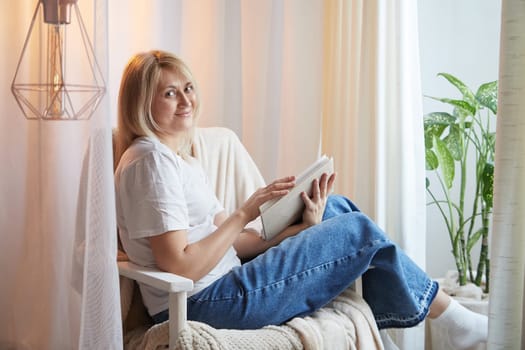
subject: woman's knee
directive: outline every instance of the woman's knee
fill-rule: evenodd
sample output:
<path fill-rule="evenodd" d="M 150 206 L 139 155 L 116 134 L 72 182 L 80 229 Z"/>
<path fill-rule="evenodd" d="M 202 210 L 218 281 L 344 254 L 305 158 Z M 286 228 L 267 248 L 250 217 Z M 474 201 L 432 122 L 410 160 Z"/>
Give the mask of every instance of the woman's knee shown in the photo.
<path fill-rule="evenodd" d="M 328 197 L 325 209 L 323 216 L 323 220 L 324 220 L 343 214 L 353 212 L 359 212 L 358 207 L 349 199 L 343 195 L 333 194 Z"/>
<path fill-rule="evenodd" d="M 326 228 L 334 233 L 334 235 L 345 235 L 353 244 L 362 245 L 360 244 L 368 245 L 388 241 L 389 239 L 385 232 L 371 219 L 366 215 L 358 211 L 354 211 L 345 213 L 328 218 L 323 224 Z"/>

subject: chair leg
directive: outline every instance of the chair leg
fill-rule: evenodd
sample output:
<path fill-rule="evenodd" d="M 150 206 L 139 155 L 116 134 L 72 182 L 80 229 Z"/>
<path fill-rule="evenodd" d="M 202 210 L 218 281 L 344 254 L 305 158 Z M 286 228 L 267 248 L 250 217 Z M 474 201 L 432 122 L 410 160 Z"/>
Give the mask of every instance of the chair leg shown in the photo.
<path fill-rule="evenodd" d="M 358 278 L 357 281 L 356 279 L 352 285 L 352 288 L 355 292 L 361 296 L 363 296 L 362 283 L 362 278 Z"/>
<path fill-rule="evenodd" d="M 187 292 L 175 292 L 173 293 L 169 293 L 169 349 L 171 350 L 175 348 L 176 343 L 178 336 L 185 325 L 187 318 Z"/>

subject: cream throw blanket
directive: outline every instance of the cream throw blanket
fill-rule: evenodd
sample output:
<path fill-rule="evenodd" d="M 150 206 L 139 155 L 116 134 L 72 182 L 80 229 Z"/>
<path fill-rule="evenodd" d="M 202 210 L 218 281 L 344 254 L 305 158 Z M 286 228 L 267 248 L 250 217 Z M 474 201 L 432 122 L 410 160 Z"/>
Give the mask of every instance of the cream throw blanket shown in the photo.
<path fill-rule="evenodd" d="M 204 350 L 249 350 L 268 350 L 272 349 L 287 350 L 305 349 L 312 350 L 365 349 L 363 350 L 383 349 L 382 342 L 371 312 L 368 306 L 361 297 L 351 290 L 347 290 L 331 303 L 310 316 L 294 318 L 282 326 L 268 326 L 255 330 L 242 330 L 216 329 L 200 322 L 188 321 L 186 326 L 179 336 L 175 350 L 195 349 Z M 126 335 L 126 349 L 139 349 L 149 350 L 165 348 L 168 343 L 168 322 L 149 327 L 139 327 Z"/>
<path fill-rule="evenodd" d="M 360 295 L 348 289 L 327 306 L 308 317 L 297 317 L 280 326 L 269 326 L 255 330 L 238 330 L 216 329 L 200 322 L 188 321 L 187 325 L 178 338 L 176 349 L 222 349 L 226 350 L 251 349 L 257 350 L 274 349 L 309 349 L 313 350 L 362 349 L 383 349 L 383 344 L 371 311 L 369 307 Z M 258 188 L 264 185 L 264 181 L 256 165 L 236 135 L 230 129 L 216 128 L 200 128 L 196 130 L 194 149 L 194 155 L 202 164 L 216 191 L 216 195 L 228 212 L 232 212 L 241 204 Z M 157 325 L 145 324 L 125 333 L 125 348 L 130 349 L 153 349 L 166 348 L 168 343 L 168 322 Z M 123 319 L 127 317 L 134 288 L 130 281 L 121 277 L 121 296 Z"/>
<path fill-rule="evenodd" d="M 242 205 L 249 196 L 259 188 L 266 184 L 256 165 L 251 157 L 235 133 L 229 129 L 218 127 L 211 127 L 209 128 L 198 128 L 195 133 L 193 152 L 195 157 L 199 160 L 203 167 L 215 190 L 216 196 L 225 208 L 227 212 L 231 213 Z"/>

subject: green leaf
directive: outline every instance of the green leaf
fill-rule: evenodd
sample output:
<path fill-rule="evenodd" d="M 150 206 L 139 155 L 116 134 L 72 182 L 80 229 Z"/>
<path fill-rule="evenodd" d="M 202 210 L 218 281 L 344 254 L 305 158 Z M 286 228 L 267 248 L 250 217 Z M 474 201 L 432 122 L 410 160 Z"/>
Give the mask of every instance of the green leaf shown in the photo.
<path fill-rule="evenodd" d="M 482 186 L 481 191 L 483 199 L 486 205 L 489 209 L 493 207 L 493 198 L 494 176 L 494 163 L 487 162 L 484 167 L 482 175 L 481 184 Z"/>
<path fill-rule="evenodd" d="M 496 81 L 483 84 L 479 87 L 475 97 L 478 102 L 483 106 L 489 108 L 495 115 L 497 114 L 498 94 L 498 82 Z"/>
<path fill-rule="evenodd" d="M 467 242 L 467 246 L 466 248 L 468 253 L 470 254 L 470 252 L 473 247 L 479 240 L 482 236 L 485 231 L 485 229 L 483 228 L 481 228 L 475 232 L 472 236 L 470 236 Z"/>
<path fill-rule="evenodd" d="M 452 125 L 449 130 L 449 134 L 443 139 L 453 158 L 458 161 L 462 159 L 463 155 L 463 145 L 462 134 L 458 125 Z"/>
<path fill-rule="evenodd" d="M 462 95 L 464 100 L 477 109 L 477 105 L 478 103 L 472 91 L 460 80 L 456 77 L 448 73 L 439 73 L 438 76 L 442 76 L 446 79 L 460 91 Z"/>
<path fill-rule="evenodd" d="M 426 170 L 434 170 L 438 168 L 439 164 L 438 159 L 435 153 L 430 149 L 426 149 Z"/>
<path fill-rule="evenodd" d="M 428 114 L 424 116 L 424 126 L 443 125 L 447 126 L 455 123 L 455 122 L 457 118 L 450 114 L 446 112 L 434 112 Z"/>
<path fill-rule="evenodd" d="M 474 106 L 473 106 L 469 103 L 463 100 L 452 99 L 448 98 L 441 98 L 429 97 L 438 101 L 449 104 L 464 111 L 467 115 L 474 115 L 478 109 Z"/>
<path fill-rule="evenodd" d="M 428 177 L 426 177 L 426 188 L 427 190 L 430 186 L 430 179 L 429 181 Z"/>
<path fill-rule="evenodd" d="M 456 117 L 458 125 L 460 123 L 466 124 L 469 116 L 471 116 L 470 112 L 465 110 L 461 108 L 454 108 L 452 114 L 452 115 Z"/>
<path fill-rule="evenodd" d="M 444 112 L 434 112 L 424 116 L 424 127 L 425 147 L 428 149 L 433 147 L 433 140 L 432 142 L 434 136 L 440 138 L 444 131 L 447 127 L 454 124 L 456 120 L 456 118 L 448 113 Z"/>
<path fill-rule="evenodd" d="M 433 125 L 426 128 L 425 129 L 424 135 L 425 139 L 425 149 L 429 149 L 433 147 L 433 137 L 435 137 L 440 138 L 447 126 L 441 125 Z"/>
<path fill-rule="evenodd" d="M 439 165 L 445 186 L 449 189 L 451 189 L 455 174 L 455 165 L 454 160 L 448 149 L 446 145 L 443 141 L 436 137 L 433 137 L 433 147 L 436 153 L 438 159 Z"/>

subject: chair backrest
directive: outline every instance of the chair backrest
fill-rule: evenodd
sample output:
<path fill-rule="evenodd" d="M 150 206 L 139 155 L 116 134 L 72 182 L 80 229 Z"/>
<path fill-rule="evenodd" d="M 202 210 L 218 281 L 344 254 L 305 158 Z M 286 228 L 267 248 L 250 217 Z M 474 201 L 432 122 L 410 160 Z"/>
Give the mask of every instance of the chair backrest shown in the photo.
<path fill-rule="evenodd" d="M 232 130 L 221 127 L 211 127 L 207 128 L 196 128 L 193 150 L 194 156 L 200 161 L 214 188 L 218 199 L 223 205 L 227 212 L 231 213 L 235 210 L 256 190 L 266 184 L 258 168 L 246 149 L 237 136 Z"/>

